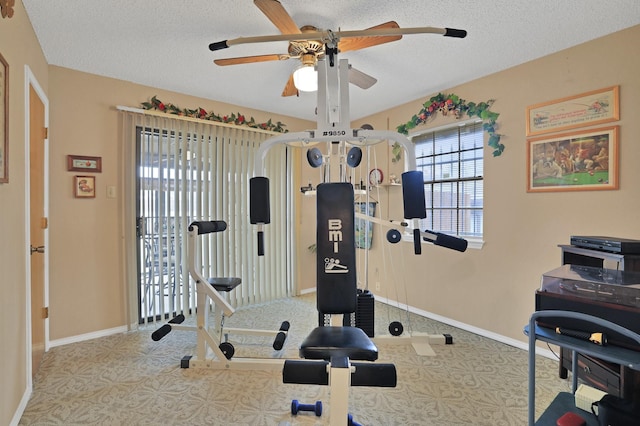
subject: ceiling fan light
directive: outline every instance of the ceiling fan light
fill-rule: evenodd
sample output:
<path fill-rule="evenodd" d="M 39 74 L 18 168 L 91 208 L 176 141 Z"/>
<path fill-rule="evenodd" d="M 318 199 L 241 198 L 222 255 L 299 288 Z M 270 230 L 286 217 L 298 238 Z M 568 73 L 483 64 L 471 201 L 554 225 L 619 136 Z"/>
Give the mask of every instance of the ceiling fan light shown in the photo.
<path fill-rule="evenodd" d="M 317 72 L 313 65 L 304 65 L 304 64 L 296 69 L 293 74 L 294 85 L 298 90 L 306 92 L 310 92 L 317 91 L 318 87 L 318 83 Z"/>

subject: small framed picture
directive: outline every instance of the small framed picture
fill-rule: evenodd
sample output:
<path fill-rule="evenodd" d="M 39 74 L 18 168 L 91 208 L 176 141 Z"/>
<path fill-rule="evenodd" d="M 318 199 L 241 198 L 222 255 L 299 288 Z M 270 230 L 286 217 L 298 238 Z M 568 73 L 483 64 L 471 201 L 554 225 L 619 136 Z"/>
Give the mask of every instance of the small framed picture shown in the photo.
<path fill-rule="evenodd" d="M 74 155 L 67 155 L 67 170 L 72 171 L 91 172 L 100 173 L 102 170 L 102 161 L 101 157 L 80 156 Z"/>
<path fill-rule="evenodd" d="M 74 176 L 73 180 L 74 184 L 74 198 L 95 198 L 95 176 Z"/>

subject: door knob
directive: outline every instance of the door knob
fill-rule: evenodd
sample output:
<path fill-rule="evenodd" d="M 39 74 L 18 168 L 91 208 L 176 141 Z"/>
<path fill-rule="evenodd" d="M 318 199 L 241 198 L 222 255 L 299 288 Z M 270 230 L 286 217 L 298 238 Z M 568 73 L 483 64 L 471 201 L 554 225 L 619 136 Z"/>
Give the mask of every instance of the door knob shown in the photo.
<path fill-rule="evenodd" d="M 38 246 L 36 247 L 32 245 L 30 247 L 30 253 L 31 255 L 35 253 L 44 253 L 45 251 L 45 247 L 43 246 Z"/>

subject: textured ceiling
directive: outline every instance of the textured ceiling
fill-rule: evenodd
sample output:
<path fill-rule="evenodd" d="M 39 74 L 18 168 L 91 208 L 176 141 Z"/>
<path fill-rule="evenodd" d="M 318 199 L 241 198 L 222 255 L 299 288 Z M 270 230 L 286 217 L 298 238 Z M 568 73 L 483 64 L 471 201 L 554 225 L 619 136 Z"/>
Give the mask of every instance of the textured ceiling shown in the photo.
<path fill-rule="evenodd" d="M 210 42 L 243 37 L 280 34 L 277 29 L 250 0 L 108 0 L 22 0 L 49 64 L 201 97 L 315 121 L 316 97 L 314 93 L 301 93 L 300 97 L 280 97 L 283 87 L 298 61 L 288 60 L 221 67 L 213 64 L 213 59 L 287 52 L 287 42 L 279 42 L 232 46 L 224 51 L 212 52 L 207 49 Z M 359 30 L 393 20 L 403 27 L 448 27 L 468 30 L 467 38 L 461 39 L 429 34 L 405 35 L 402 40 L 343 54 L 354 67 L 378 79 L 374 86 L 366 90 L 350 85 L 351 117 L 356 119 L 549 54 L 635 25 L 640 24 L 640 0 L 491 0 L 487 1 L 473 0 L 428 1 L 422 0 L 280 0 L 298 26 L 309 25 L 332 30 Z"/>

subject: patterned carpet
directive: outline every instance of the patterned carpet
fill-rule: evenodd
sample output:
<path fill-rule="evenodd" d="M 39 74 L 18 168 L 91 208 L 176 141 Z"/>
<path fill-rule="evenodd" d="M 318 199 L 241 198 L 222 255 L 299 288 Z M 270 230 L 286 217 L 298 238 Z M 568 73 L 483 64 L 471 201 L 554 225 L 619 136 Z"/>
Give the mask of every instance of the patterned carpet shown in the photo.
<path fill-rule="evenodd" d="M 34 391 L 19 424 L 24 425 L 315 425 L 329 424 L 329 395 L 327 386 L 282 384 L 281 371 L 259 371 L 180 369 L 180 358 L 195 352 L 196 334 L 184 331 L 174 331 L 159 342 L 151 341 L 150 334 L 156 327 L 53 348 L 46 354 L 34 382 Z M 394 388 L 353 387 L 350 391 L 350 410 L 355 421 L 364 425 L 525 425 L 527 415 L 527 353 L 519 349 L 381 304 L 376 301 L 376 335 L 387 334 L 386 329 L 390 321 L 402 321 L 406 330 L 435 334 L 447 333 L 453 335 L 454 345 L 433 345 L 437 356 L 419 356 L 404 339 L 394 344 L 378 344 L 381 362 L 395 363 L 398 374 L 398 386 Z M 283 319 L 291 322 L 291 328 L 284 349 L 279 352 L 273 351 L 270 338 L 243 336 L 241 340 L 230 338 L 236 349 L 235 357 L 250 356 L 296 358 L 298 345 L 318 321 L 313 294 L 238 310 L 225 324 L 230 327 L 278 328 Z M 536 406 L 538 416 L 558 392 L 569 390 L 569 382 L 557 378 L 557 362 L 538 356 Z M 289 409 L 293 398 L 305 403 L 324 402 L 324 412 L 320 418 L 308 412 L 292 416 Z"/>

